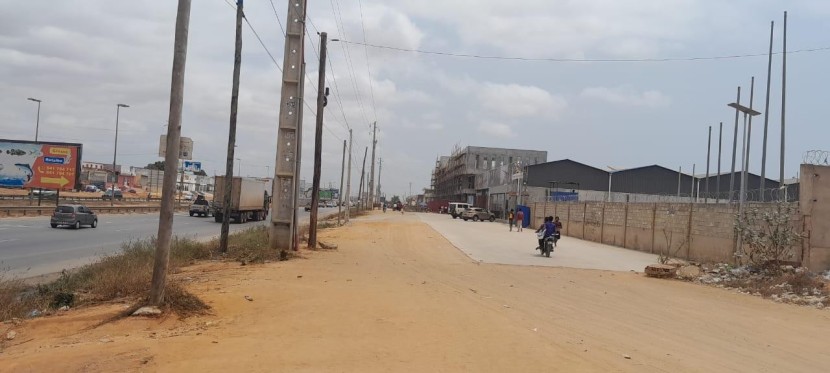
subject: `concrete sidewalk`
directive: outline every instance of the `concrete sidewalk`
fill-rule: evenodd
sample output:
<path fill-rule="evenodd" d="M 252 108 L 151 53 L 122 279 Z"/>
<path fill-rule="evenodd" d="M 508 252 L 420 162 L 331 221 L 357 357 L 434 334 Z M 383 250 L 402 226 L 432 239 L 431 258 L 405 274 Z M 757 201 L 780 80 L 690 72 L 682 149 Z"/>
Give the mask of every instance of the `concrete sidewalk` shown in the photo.
<path fill-rule="evenodd" d="M 657 263 L 657 255 L 650 254 L 563 236 L 550 258 L 541 256 L 539 251 L 533 249 L 539 244 L 534 229 L 526 228 L 521 233 L 511 232 L 506 224 L 486 222 L 476 222 L 453 219 L 447 214 L 418 213 L 414 215 L 440 233 L 454 245 L 474 260 L 490 263 L 517 265 L 532 265 L 620 271 L 632 271 L 642 272 L 647 265 Z"/>

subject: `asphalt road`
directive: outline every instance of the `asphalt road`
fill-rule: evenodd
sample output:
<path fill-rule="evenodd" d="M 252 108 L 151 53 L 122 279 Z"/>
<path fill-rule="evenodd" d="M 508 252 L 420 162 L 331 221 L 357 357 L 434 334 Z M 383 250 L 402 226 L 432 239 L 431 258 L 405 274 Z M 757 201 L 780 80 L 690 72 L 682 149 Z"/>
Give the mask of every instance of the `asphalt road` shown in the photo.
<path fill-rule="evenodd" d="M 79 230 L 64 228 L 53 229 L 49 227 L 49 216 L 0 219 L 0 275 L 24 278 L 49 274 L 88 263 L 100 256 L 117 252 L 124 242 L 156 236 L 158 227 L 158 213 L 147 214 L 99 215 L 99 225 L 96 229 L 85 227 Z M 219 235 L 221 224 L 214 222 L 212 217 L 191 217 L 186 213 L 177 212 L 174 218 L 174 235 L 199 239 L 206 239 Z M 245 224 L 230 224 L 231 233 L 267 223 L 265 222 L 250 222 Z M 320 217 L 335 213 L 336 209 L 326 208 L 320 210 Z M 300 221 L 307 221 L 309 214 L 301 209 L 298 214 Z"/>

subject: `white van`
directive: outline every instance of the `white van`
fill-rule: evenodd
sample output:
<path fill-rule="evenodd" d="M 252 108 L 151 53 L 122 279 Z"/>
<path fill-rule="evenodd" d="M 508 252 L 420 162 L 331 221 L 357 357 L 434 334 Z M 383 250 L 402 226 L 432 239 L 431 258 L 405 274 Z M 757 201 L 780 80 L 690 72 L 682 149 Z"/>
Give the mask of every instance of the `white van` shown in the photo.
<path fill-rule="evenodd" d="M 463 213 L 465 209 L 472 207 L 472 205 L 465 203 L 455 202 L 451 202 L 448 207 L 448 211 L 451 216 L 455 219 L 459 217 L 460 217 L 461 213 Z"/>

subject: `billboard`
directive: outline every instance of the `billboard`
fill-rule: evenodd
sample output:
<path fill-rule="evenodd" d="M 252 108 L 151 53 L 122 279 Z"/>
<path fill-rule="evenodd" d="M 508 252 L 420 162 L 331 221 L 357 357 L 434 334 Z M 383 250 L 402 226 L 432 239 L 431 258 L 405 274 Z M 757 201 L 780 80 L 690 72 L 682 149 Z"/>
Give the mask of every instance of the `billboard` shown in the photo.
<path fill-rule="evenodd" d="M 185 137 L 180 137 L 180 144 L 179 159 L 188 160 L 192 160 L 193 142 L 191 138 Z M 167 142 L 166 135 L 161 135 L 160 138 L 159 153 L 159 157 L 164 158 L 166 157 L 166 150 Z"/>
<path fill-rule="evenodd" d="M 186 171 L 193 172 L 197 172 L 201 171 L 202 167 L 201 166 L 201 162 L 189 161 L 183 161 L 183 170 Z"/>
<path fill-rule="evenodd" d="M 70 190 L 77 189 L 80 175 L 82 144 L 25 141 L 0 139 L 0 186 L 7 187 L 56 189 Z"/>

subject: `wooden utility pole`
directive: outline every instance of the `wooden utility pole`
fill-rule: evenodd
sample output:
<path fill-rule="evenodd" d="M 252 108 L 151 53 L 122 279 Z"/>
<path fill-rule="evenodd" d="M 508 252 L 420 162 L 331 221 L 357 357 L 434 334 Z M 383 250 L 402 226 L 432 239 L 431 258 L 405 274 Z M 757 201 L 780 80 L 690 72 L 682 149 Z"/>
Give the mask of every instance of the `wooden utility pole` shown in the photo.
<path fill-rule="evenodd" d="M 361 208 L 365 203 L 365 199 L 363 196 L 363 189 L 365 174 L 365 168 L 366 158 L 368 150 L 368 147 L 366 147 L 364 152 L 363 165 L 361 171 L 361 178 L 359 190 L 359 196 L 358 194 L 359 202 L 358 207 Z"/>
<path fill-rule="evenodd" d="M 320 59 L 318 71 L 318 88 L 317 107 L 316 122 L 315 145 L 312 194 L 308 246 L 315 249 L 317 241 L 317 232 L 318 210 L 321 170 L 323 120 L 325 103 L 325 69 L 326 57 L 327 35 L 326 31 L 320 34 Z"/>
<path fill-rule="evenodd" d="M 286 257 L 288 250 L 296 250 L 298 246 L 297 223 L 297 201 L 299 193 L 299 179 L 301 159 L 304 72 L 305 64 L 303 59 L 304 47 L 306 11 L 306 0 L 293 0 L 288 3 L 284 50 L 283 69 L 276 156 L 275 160 L 272 207 L 273 212 L 270 223 L 269 242 L 271 249 L 280 251 L 281 257 Z"/>
<path fill-rule="evenodd" d="M 167 139 L 167 151 L 165 159 L 165 171 L 163 183 L 163 191 L 159 217 L 159 223 L 150 297 L 150 303 L 157 306 L 163 303 L 166 278 L 169 263 L 170 245 L 172 236 L 176 175 L 176 165 L 179 155 L 182 111 L 189 22 L 191 0 L 179 0 L 176 21 L 169 113 Z"/>
<path fill-rule="evenodd" d="M 377 124 L 375 121 L 373 124 L 373 130 L 372 151 L 370 173 L 368 188 L 368 202 L 369 210 L 373 210 L 374 206 L 375 196 L 375 181 L 374 177 L 375 173 L 375 163 L 376 145 L 377 143 L 376 138 L 376 134 Z"/>
<path fill-rule="evenodd" d="M 344 180 L 345 172 L 346 150 L 346 139 L 343 142 L 343 152 L 341 170 L 341 180 L 340 187 L 338 191 L 339 195 L 338 212 L 338 226 L 341 225 L 341 217 L 343 201 L 344 201 L 343 194 Z"/>
<path fill-rule="evenodd" d="M 348 171 L 346 185 L 346 196 L 347 206 L 345 220 L 348 224 L 350 218 L 351 204 L 351 196 L 350 192 L 351 178 L 352 169 L 351 171 L 352 161 L 352 131 L 353 130 L 349 129 L 349 148 L 348 153 L 349 151 L 348 162 Z"/>
<path fill-rule="evenodd" d="M 221 253 L 226 253 L 228 249 L 229 230 L 231 206 L 232 202 L 232 190 L 234 178 L 233 168 L 234 164 L 234 157 L 236 134 L 239 87 L 239 82 L 241 63 L 242 38 L 241 36 L 243 12 L 243 0 L 237 0 L 236 29 L 235 50 L 232 89 L 229 130 L 226 165 L 225 183 L 223 193 L 222 210 L 223 208 L 219 248 Z"/>

